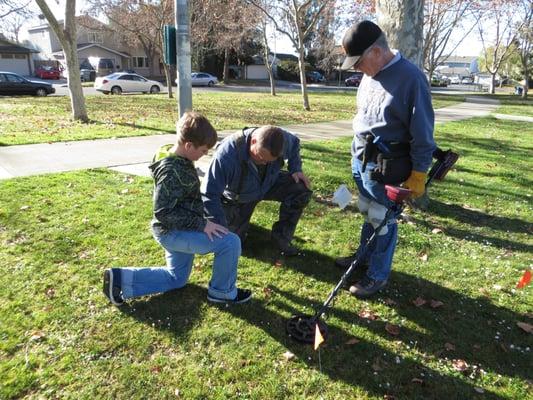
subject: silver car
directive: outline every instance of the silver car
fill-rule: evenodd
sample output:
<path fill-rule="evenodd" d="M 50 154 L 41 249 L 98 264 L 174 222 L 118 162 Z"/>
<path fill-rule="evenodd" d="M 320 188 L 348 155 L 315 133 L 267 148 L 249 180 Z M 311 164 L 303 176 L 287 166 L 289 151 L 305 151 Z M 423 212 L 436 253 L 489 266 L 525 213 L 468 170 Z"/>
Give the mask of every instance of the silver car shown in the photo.
<path fill-rule="evenodd" d="M 202 72 L 193 72 L 191 75 L 192 86 L 207 86 L 211 87 L 218 83 L 218 79 L 214 76 L 210 74 Z"/>

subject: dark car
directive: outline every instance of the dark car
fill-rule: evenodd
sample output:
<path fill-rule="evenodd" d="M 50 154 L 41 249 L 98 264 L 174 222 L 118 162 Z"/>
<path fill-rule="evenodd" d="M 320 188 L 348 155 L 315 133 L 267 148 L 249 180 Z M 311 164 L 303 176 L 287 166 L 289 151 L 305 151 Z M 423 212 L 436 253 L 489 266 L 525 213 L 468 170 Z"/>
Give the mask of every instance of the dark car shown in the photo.
<path fill-rule="evenodd" d="M 345 84 L 347 87 L 350 86 L 357 87 L 360 85 L 362 78 L 362 74 L 355 74 L 345 79 Z"/>
<path fill-rule="evenodd" d="M 307 83 L 320 83 L 325 82 L 325 78 L 324 77 L 320 72 L 316 71 L 311 71 L 307 73 L 306 72 L 306 77 Z"/>
<path fill-rule="evenodd" d="M 61 77 L 61 73 L 59 69 L 49 66 L 42 66 L 35 69 L 35 75 L 40 78 L 43 79 L 60 79 Z"/>
<path fill-rule="evenodd" d="M 0 95 L 28 95 L 45 96 L 49 94 L 55 93 L 55 90 L 51 84 L 40 81 L 32 81 L 14 73 L 0 71 Z"/>

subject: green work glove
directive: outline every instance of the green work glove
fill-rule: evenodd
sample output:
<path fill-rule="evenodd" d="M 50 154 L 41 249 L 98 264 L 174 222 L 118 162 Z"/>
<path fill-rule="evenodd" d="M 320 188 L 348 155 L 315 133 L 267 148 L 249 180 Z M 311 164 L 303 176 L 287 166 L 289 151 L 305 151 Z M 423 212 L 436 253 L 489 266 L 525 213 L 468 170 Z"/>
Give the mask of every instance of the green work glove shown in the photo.
<path fill-rule="evenodd" d="M 416 198 L 420 197 L 424 194 L 425 190 L 425 184 L 427 177 L 427 173 L 412 170 L 410 175 L 408 179 L 404 182 L 403 186 L 411 190 L 412 192 L 411 197 Z"/>

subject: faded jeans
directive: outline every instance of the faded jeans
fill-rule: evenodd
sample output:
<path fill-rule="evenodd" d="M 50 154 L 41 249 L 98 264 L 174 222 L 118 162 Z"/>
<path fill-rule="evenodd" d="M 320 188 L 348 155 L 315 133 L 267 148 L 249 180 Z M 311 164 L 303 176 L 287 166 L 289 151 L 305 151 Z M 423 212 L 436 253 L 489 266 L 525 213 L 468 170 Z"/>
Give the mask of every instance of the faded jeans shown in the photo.
<path fill-rule="evenodd" d="M 212 297 L 231 300 L 235 298 L 237 294 L 236 284 L 238 259 L 241 253 L 241 243 L 239 237 L 232 233 L 228 233 L 219 238 L 215 236 L 211 242 L 206 233 L 195 231 L 181 231 L 173 230 L 160 236 L 154 233 L 154 238 L 165 250 L 167 266 L 158 268 L 121 268 L 122 295 L 124 299 L 164 292 L 185 286 L 189 278 L 191 271 L 195 254 L 203 254 L 214 253 L 214 259 L 211 279 L 208 286 L 208 294 Z"/>

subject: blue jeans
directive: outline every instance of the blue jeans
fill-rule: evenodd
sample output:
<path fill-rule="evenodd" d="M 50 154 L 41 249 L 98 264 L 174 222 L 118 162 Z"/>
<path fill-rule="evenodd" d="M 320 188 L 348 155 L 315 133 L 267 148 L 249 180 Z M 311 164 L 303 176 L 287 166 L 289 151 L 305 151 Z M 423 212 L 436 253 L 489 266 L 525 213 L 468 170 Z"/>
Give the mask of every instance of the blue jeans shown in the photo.
<path fill-rule="evenodd" d="M 235 298 L 237 294 L 236 284 L 238 259 L 241 253 L 241 243 L 239 237 L 231 232 L 219 238 L 215 236 L 212 242 L 204 232 L 190 231 L 180 231 L 174 230 L 160 236 L 154 235 L 155 240 L 165 249 L 167 266 L 158 268 L 121 268 L 121 277 L 122 294 L 124 299 L 164 292 L 185 286 L 189 278 L 191 271 L 195 254 L 201 254 L 214 253 L 214 260 L 211 280 L 208 287 L 208 294 L 213 297 L 230 300 Z"/>
<path fill-rule="evenodd" d="M 391 270 L 393 257 L 397 242 L 397 228 L 396 217 L 398 217 L 398 213 L 394 213 L 387 223 L 388 231 L 385 235 L 378 235 L 372 246 L 366 250 L 364 261 L 369 265 L 367 276 L 376 280 L 387 280 Z M 352 174 L 360 194 L 388 208 L 395 204 L 387 198 L 384 185 L 374 180 L 370 180 L 370 172 L 375 167 L 375 163 L 369 162 L 366 167 L 365 172 L 362 172 L 362 162 L 354 156 L 352 162 Z M 366 222 L 362 226 L 359 250 L 357 255 L 359 256 L 362 249 L 368 239 L 374 231 L 373 227 L 370 223 Z"/>

